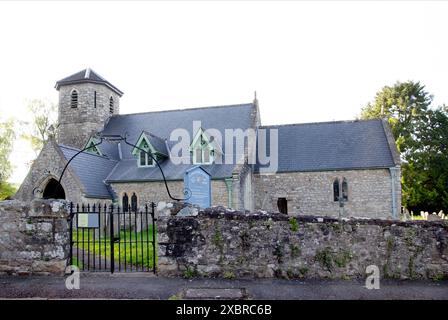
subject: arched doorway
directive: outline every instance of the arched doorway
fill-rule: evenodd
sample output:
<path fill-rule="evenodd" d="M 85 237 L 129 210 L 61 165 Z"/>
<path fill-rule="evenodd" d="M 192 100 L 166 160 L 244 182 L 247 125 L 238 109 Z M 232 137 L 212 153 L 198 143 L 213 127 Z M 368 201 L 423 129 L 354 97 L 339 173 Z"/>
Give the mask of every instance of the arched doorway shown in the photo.
<path fill-rule="evenodd" d="M 53 199 L 65 199 L 65 192 L 62 186 L 63 185 L 59 185 L 57 180 L 51 178 L 48 182 L 44 190 L 43 194 L 43 198 L 46 199 L 52 198 Z"/>

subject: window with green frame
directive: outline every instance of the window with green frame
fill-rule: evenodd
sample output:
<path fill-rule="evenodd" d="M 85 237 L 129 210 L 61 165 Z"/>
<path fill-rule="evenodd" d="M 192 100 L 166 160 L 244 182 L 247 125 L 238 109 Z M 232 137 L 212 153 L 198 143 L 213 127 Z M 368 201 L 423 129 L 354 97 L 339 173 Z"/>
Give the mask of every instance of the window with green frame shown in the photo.
<path fill-rule="evenodd" d="M 88 145 L 88 149 L 86 151 L 90 153 L 98 155 L 102 155 L 97 146 L 95 146 L 96 143 L 92 140 L 91 140 Z"/>
<path fill-rule="evenodd" d="M 154 161 L 152 157 L 151 156 L 151 150 L 146 140 L 144 139 L 143 139 L 139 146 L 139 148 L 144 150 L 139 150 L 138 165 L 140 167 L 147 167 L 154 166 Z"/>
<path fill-rule="evenodd" d="M 196 164 L 209 164 L 213 163 L 214 157 L 214 151 L 210 144 L 207 141 L 203 135 L 202 132 L 198 140 L 193 148 L 192 155 L 193 153 L 193 163 Z"/>

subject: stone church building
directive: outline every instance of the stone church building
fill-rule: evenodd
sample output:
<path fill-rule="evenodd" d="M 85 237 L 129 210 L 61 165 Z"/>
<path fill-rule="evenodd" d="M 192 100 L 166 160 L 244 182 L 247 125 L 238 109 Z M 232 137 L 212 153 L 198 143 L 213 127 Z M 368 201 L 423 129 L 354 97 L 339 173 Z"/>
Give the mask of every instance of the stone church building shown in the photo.
<path fill-rule="evenodd" d="M 151 157 L 139 150 L 144 149 L 156 158 L 162 168 L 171 194 L 179 199 L 184 196 L 184 173 L 194 166 L 201 166 L 211 177 L 211 205 L 221 205 L 237 209 L 278 211 L 292 215 L 339 215 L 342 209 L 344 217 L 398 218 L 401 205 L 400 160 L 393 137 L 386 120 L 344 121 L 263 126 L 257 99 L 250 103 L 222 106 L 148 112 L 133 114 L 120 114 L 120 100 L 123 92 L 92 70 L 86 69 L 57 82 L 55 87 L 59 92 L 58 139 L 49 138 L 14 198 L 26 200 L 54 197 L 67 199 L 76 203 L 111 203 L 139 207 L 150 202 L 170 201 L 161 173 Z M 235 154 L 244 160 L 235 164 L 216 161 L 230 152 L 226 144 L 219 145 L 207 136 L 206 130 L 214 128 L 223 134 L 228 129 L 266 131 L 266 141 L 272 139 L 275 130 L 278 140 L 278 162 L 274 171 L 264 170 L 262 163 L 249 163 L 246 147 L 243 154 Z M 191 137 L 189 152 L 190 163 L 176 164 L 172 158 L 173 143 L 169 136 L 175 129 L 184 129 Z M 99 135 L 122 135 L 139 149 L 119 141 L 106 140 L 97 146 Z M 86 151 L 76 156 L 68 166 L 59 187 L 57 182 L 65 165 L 77 152 L 88 147 Z M 192 122 L 200 122 L 200 127 L 195 130 Z"/>

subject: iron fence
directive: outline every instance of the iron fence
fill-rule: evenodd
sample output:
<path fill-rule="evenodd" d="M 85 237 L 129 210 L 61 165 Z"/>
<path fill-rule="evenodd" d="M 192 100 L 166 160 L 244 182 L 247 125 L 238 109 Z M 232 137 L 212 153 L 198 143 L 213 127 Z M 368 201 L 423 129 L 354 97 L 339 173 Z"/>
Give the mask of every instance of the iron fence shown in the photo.
<path fill-rule="evenodd" d="M 70 210 L 70 264 L 77 266 L 81 271 L 130 272 L 156 272 L 156 261 L 157 257 L 156 246 L 156 227 L 154 213 L 155 203 L 148 204 L 143 208 L 122 207 L 111 205 L 82 205 L 70 203 Z"/>

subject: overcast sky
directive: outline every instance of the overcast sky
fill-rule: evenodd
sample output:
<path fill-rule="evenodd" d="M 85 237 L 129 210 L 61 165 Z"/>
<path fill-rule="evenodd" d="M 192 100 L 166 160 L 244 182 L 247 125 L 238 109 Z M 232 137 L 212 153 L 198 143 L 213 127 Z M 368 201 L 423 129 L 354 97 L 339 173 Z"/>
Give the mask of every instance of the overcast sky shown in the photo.
<path fill-rule="evenodd" d="M 448 2 L 386 1 L 359 2 L 252 1 L 246 2 L 129 2 L 83 2 L 8 2 L 0 1 L 0 121 L 12 117 L 26 119 L 26 100 L 36 98 L 57 102 L 58 92 L 53 88 L 56 81 L 89 66 L 124 92 L 121 102 L 121 114 L 158 110 L 245 103 L 252 101 L 255 89 L 259 98 L 262 124 L 278 124 L 353 119 L 382 86 L 408 80 L 421 81 L 435 97 L 435 104 L 448 103 L 448 57 L 447 24 Z M 10 180 L 19 184 L 28 172 L 25 163 L 35 156 L 25 143 L 17 141 L 11 158 L 16 169 Z"/>

